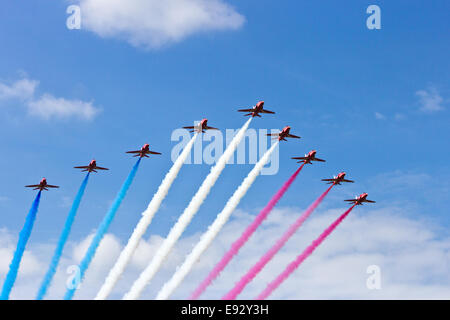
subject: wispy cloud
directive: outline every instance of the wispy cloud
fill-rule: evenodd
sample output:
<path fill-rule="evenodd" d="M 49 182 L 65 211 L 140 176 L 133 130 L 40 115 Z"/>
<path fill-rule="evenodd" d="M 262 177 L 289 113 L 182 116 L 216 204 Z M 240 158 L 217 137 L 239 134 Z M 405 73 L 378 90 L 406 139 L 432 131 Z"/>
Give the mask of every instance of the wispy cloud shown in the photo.
<path fill-rule="evenodd" d="M 35 93 L 40 81 L 25 78 L 16 81 L 10 84 L 2 83 L 0 81 L 0 100 L 8 100 L 6 99 L 20 100 L 23 105 L 27 108 L 29 115 L 38 117 L 47 120 L 55 118 L 56 119 L 60 119 L 77 118 L 81 120 L 92 120 L 100 111 L 100 109 L 94 106 L 92 102 L 87 102 L 75 99 L 68 99 L 54 96 L 48 93 L 44 93 L 40 97 L 36 97 Z"/>
<path fill-rule="evenodd" d="M 196 33 L 218 30 L 237 29 L 243 25 L 245 18 L 223 0 L 129 0 L 125 1 L 119 0 L 79 0 L 82 14 L 81 28 L 91 31 L 105 38 L 115 37 L 126 40 L 134 46 L 147 48 L 157 48 L 170 43 L 178 42 Z"/>
<path fill-rule="evenodd" d="M 92 120 L 98 113 L 100 110 L 93 106 L 92 102 L 86 102 L 79 100 L 70 100 L 63 98 L 57 98 L 49 94 L 44 94 L 39 99 L 31 101 L 27 104 L 30 115 L 31 114 L 47 120 L 51 118 L 57 118 L 61 119 L 75 117 L 84 120 Z"/>
<path fill-rule="evenodd" d="M 381 174 L 373 178 L 372 183 L 380 185 L 383 185 L 384 190 L 389 190 L 389 192 L 395 192 L 401 190 L 407 190 L 411 188 L 421 188 L 426 185 L 430 185 L 433 181 L 433 177 L 425 173 L 407 172 L 399 170 L 395 171 Z"/>
<path fill-rule="evenodd" d="M 379 120 L 384 120 L 386 117 L 382 114 L 378 112 L 375 112 L 375 118 Z"/>
<path fill-rule="evenodd" d="M 61 201 L 59 205 L 60 207 L 65 208 L 70 208 L 72 204 L 73 200 L 73 198 L 67 196 L 63 196 L 61 199 Z"/>
<path fill-rule="evenodd" d="M 435 87 L 431 87 L 427 90 L 420 90 L 416 92 L 416 96 L 418 96 L 420 105 L 421 105 L 419 110 L 423 112 L 430 113 L 441 111 L 445 109 L 443 105 L 444 100 L 443 98 Z"/>
<path fill-rule="evenodd" d="M 0 99 L 21 99 L 26 100 L 32 98 L 39 83 L 38 81 L 24 78 L 15 82 L 10 85 L 5 84 L 0 82 Z"/>

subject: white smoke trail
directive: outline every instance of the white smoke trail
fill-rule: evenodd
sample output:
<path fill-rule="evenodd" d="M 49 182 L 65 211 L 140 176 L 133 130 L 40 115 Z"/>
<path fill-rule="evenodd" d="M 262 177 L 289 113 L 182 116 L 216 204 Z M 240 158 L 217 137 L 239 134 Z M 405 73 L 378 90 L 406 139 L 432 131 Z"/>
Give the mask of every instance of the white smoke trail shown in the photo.
<path fill-rule="evenodd" d="M 175 244 L 196 213 L 214 185 L 228 161 L 231 157 L 244 136 L 247 129 L 252 119 L 251 117 L 238 132 L 210 172 L 176 223 L 169 232 L 169 234 L 149 264 L 139 277 L 133 284 L 129 292 L 124 295 L 123 300 L 133 300 L 138 299 L 144 288 L 157 272 Z"/>
<path fill-rule="evenodd" d="M 126 246 L 122 251 L 118 259 L 113 267 L 110 271 L 103 285 L 97 294 L 94 300 L 102 300 L 106 299 L 121 276 L 132 257 L 138 245 L 140 240 L 146 231 L 156 213 L 167 194 L 172 184 L 176 178 L 180 170 L 189 154 L 198 135 L 196 132 L 175 162 L 163 180 L 157 191 L 154 195 L 146 210 L 142 214 L 141 218 L 130 237 Z"/>
<path fill-rule="evenodd" d="M 231 214 L 245 195 L 253 183 L 259 175 L 262 169 L 269 159 L 272 153 L 278 144 L 278 141 L 271 146 L 271 147 L 255 165 L 248 175 L 227 202 L 224 208 L 217 216 L 214 222 L 209 226 L 207 231 L 202 235 L 200 240 L 186 258 L 182 265 L 177 270 L 170 280 L 164 285 L 157 295 L 156 300 L 167 300 L 173 292 L 179 285 L 190 271 L 200 257 L 216 237 L 229 218 Z"/>

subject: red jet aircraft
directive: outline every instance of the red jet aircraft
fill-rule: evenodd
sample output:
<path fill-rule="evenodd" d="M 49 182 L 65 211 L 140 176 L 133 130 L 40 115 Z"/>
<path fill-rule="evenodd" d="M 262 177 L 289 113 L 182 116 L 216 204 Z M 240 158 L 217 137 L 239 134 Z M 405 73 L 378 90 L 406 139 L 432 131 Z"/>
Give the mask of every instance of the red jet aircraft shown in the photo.
<path fill-rule="evenodd" d="M 191 129 L 190 133 L 191 132 L 205 132 L 205 130 L 219 130 L 218 128 L 210 127 L 207 124 L 208 119 L 202 119 L 197 126 L 187 126 L 182 128 L 187 129 Z"/>
<path fill-rule="evenodd" d="M 326 161 L 318 158 L 316 158 L 316 150 L 313 150 L 311 151 L 303 157 L 294 157 L 291 159 L 301 160 L 297 162 L 300 163 L 302 162 L 306 164 L 312 164 L 311 160 L 312 161 L 324 162 Z"/>
<path fill-rule="evenodd" d="M 290 126 L 286 126 L 280 133 L 275 133 L 267 134 L 267 136 L 270 136 L 277 137 L 280 142 L 282 140 L 287 141 L 285 138 L 301 138 L 301 137 L 290 134 L 290 130 L 291 128 Z"/>
<path fill-rule="evenodd" d="M 253 117 L 258 116 L 256 117 L 260 117 L 262 116 L 258 114 L 260 113 L 273 114 L 275 114 L 275 112 L 264 109 L 263 110 L 264 105 L 264 101 L 259 101 L 253 108 L 249 109 L 241 109 L 237 111 L 240 112 L 246 112 L 248 113 L 243 116 L 249 116 L 251 115 Z"/>
<path fill-rule="evenodd" d="M 343 200 L 345 201 L 354 203 L 356 205 L 363 205 L 364 202 L 371 203 L 375 203 L 375 201 L 369 200 L 367 198 L 368 194 L 366 193 L 364 193 L 356 197 L 354 198 L 356 199 Z"/>
<path fill-rule="evenodd" d="M 345 179 L 346 172 L 341 172 L 337 176 L 333 176 L 335 177 L 331 179 L 322 179 L 322 181 L 327 181 L 329 185 L 330 184 L 333 184 L 340 185 L 342 181 L 343 182 L 353 183 L 355 181 Z"/>
<path fill-rule="evenodd" d="M 155 154 L 160 155 L 161 153 L 149 150 L 149 144 L 144 144 L 146 145 L 142 146 L 140 150 L 132 151 L 125 152 L 131 154 L 135 154 L 134 157 L 138 157 L 138 156 L 142 158 L 143 157 L 149 157 L 148 154 Z"/>
<path fill-rule="evenodd" d="M 43 178 L 40 182 L 39 184 L 35 185 L 28 185 L 24 187 L 31 188 L 35 188 L 32 190 L 47 190 L 48 192 L 48 188 L 59 188 L 59 186 L 51 185 L 47 184 L 47 182 L 46 178 Z"/>
<path fill-rule="evenodd" d="M 73 168 L 79 169 L 83 169 L 82 172 L 86 172 L 84 171 L 91 172 L 98 172 L 95 170 L 109 170 L 108 168 L 98 167 L 96 163 L 96 160 L 92 160 L 89 164 L 88 166 L 78 166 Z"/>

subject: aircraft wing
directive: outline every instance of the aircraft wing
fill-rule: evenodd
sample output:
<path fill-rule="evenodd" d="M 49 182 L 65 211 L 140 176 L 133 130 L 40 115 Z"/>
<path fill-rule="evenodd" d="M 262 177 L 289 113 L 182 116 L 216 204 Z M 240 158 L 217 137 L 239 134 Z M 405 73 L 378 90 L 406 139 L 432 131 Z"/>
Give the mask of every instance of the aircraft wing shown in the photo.
<path fill-rule="evenodd" d="M 156 154 L 161 155 L 161 153 L 153 151 L 149 151 L 148 153 L 152 154 Z"/>
<path fill-rule="evenodd" d="M 275 112 L 269 110 L 263 109 L 259 112 L 264 113 L 271 114 L 275 114 Z"/>
<path fill-rule="evenodd" d="M 48 185 L 47 183 L 46 188 L 59 188 L 59 186 L 52 185 Z"/>
<path fill-rule="evenodd" d="M 185 129 L 190 129 L 190 133 L 191 132 L 199 131 L 200 130 L 198 126 L 188 126 L 184 127 L 181 127 Z"/>
<path fill-rule="evenodd" d="M 96 166 L 95 169 L 102 170 L 108 170 L 110 169 Z"/>
<path fill-rule="evenodd" d="M 205 129 L 210 130 L 220 130 L 218 128 L 210 127 L 211 126 L 206 126 Z"/>
<path fill-rule="evenodd" d="M 271 133 L 269 134 L 265 134 L 268 136 L 279 136 L 279 133 Z"/>
<path fill-rule="evenodd" d="M 129 151 L 125 153 L 128 153 L 133 154 L 142 152 L 139 150 L 136 151 Z"/>
<path fill-rule="evenodd" d="M 345 179 L 341 180 L 344 182 L 354 183 L 354 181 Z"/>
<path fill-rule="evenodd" d="M 348 199 L 343 201 L 351 202 L 355 202 L 357 200 L 355 199 Z"/>
<path fill-rule="evenodd" d="M 301 160 L 306 160 L 306 157 L 293 157 L 290 159 Z"/>
<path fill-rule="evenodd" d="M 88 166 L 77 166 L 73 168 L 82 169 L 87 169 L 90 167 Z"/>
<path fill-rule="evenodd" d="M 295 135 L 289 134 L 288 133 L 287 137 L 294 138 L 302 138 L 300 137 Z"/>
<path fill-rule="evenodd" d="M 40 185 L 26 185 L 25 187 L 31 188 L 40 187 Z"/>
<path fill-rule="evenodd" d="M 333 182 L 337 180 L 335 179 L 323 179 L 320 181 L 333 181 Z"/>
<path fill-rule="evenodd" d="M 375 201 L 369 200 L 364 200 L 367 202 L 372 203 L 377 203 Z"/>
<path fill-rule="evenodd" d="M 238 112 L 252 112 L 255 110 L 253 109 L 239 109 Z"/>
<path fill-rule="evenodd" d="M 327 162 L 325 160 L 317 158 L 314 158 L 313 160 L 321 162 Z"/>

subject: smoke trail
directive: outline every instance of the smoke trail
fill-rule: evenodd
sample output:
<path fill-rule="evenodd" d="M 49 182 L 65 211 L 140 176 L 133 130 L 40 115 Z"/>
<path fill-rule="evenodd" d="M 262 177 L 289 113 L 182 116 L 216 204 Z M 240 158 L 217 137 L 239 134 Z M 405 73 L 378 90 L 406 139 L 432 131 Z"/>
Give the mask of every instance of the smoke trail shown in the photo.
<path fill-rule="evenodd" d="M 193 145 L 198 135 L 196 132 L 190 141 L 179 156 L 172 167 L 167 174 L 153 197 L 146 210 L 142 213 L 142 217 L 138 223 L 129 239 L 127 244 L 120 254 L 118 259 L 113 267 L 110 271 L 102 287 L 95 298 L 97 300 L 102 300 L 106 299 L 121 276 L 132 257 L 138 245 L 140 240 L 146 231 L 156 213 L 167 194 L 172 184 L 176 178 L 180 170 L 191 151 Z"/>
<path fill-rule="evenodd" d="M 287 267 L 275 280 L 268 284 L 266 288 L 256 299 L 259 300 L 263 300 L 267 298 L 276 288 L 296 270 L 305 259 L 311 255 L 314 251 L 326 238 L 345 218 L 352 210 L 356 206 L 354 205 L 351 207 L 335 221 L 315 240 L 302 252 L 294 261 L 290 263 Z"/>
<path fill-rule="evenodd" d="M 137 299 L 147 284 L 157 272 L 176 242 L 190 222 L 196 213 L 214 185 L 220 175 L 226 164 L 233 154 L 235 150 L 244 136 L 247 129 L 252 119 L 251 117 L 238 132 L 210 172 L 176 223 L 169 232 L 169 234 L 161 246 L 158 250 L 150 263 L 133 284 L 129 292 L 124 295 L 123 299 L 130 300 Z"/>
<path fill-rule="evenodd" d="M 38 300 L 42 300 L 46 294 L 49 287 L 56 272 L 63 250 L 68 238 L 79 206 L 88 182 L 89 177 L 90 173 L 87 174 L 82 183 L 74 200 L 70 211 L 67 218 L 55 250 L 53 257 L 51 261 L 47 272 L 42 282 L 36 298 Z"/>
<path fill-rule="evenodd" d="M 305 164 L 302 164 L 277 192 L 268 203 L 255 218 L 253 222 L 247 228 L 242 234 L 238 240 L 233 243 L 231 247 L 205 279 L 200 284 L 188 299 L 193 300 L 197 299 L 212 282 L 216 278 L 218 277 L 220 273 L 237 253 L 268 215 L 276 204 L 282 197 L 296 178 Z"/>
<path fill-rule="evenodd" d="M 12 261 L 11 261 L 8 273 L 5 279 L 0 297 L 0 300 L 8 300 L 12 288 L 15 282 L 18 272 L 23 254 L 25 250 L 26 245 L 30 236 L 36 217 L 40 201 L 41 195 L 41 189 L 38 193 L 26 218 L 25 224 L 20 233 L 17 245 Z"/>
<path fill-rule="evenodd" d="M 247 284 L 251 282 L 253 279 L 275 255 L 298 229 L 323 200 L 335 184 L 332 184 L 325 192 L 310 205 L 307 209 L 289 228 L 286 232 L 264 256 L 244 275 L 231 291 L 230 291 L 221 299 L 228 300 L 233 300 L 240 294 Z"/>
<path fill-rule="evenodd" d="M 190 271 L 199 258 L 209 246 L 218 234 L 228 220 L 230 216 L 253 183 L 266 163 L 267 163 L 272 153 L 278 144 L 278 140 L 263 156 L 251 171 L 226 204 L 222 211 L 218 215 L 213 223 L 209 226 L 207 231 L 202 236 L 200 240 L 185 260 L 181 266 L 159 292 L 156 298 L 158 300 L 163 300 L 168 299 L 173 292 L 179 285 Z"/>
<path fill-rule="evenodd" d="M 85 273 L 89 266 L 93 258 L 100 243 L 108 229 L 128 190 L 135 176 L 142 158 L 139 158 L 133 167 L 127 178 L 123 184 L 112 205 L 98 228 L 94 237 L 91 242 L 85 255 L 79 266 L 80 277 L 80 281 L 82 281 Z M 73 288 L 69 288 L 66 292 L 64 299 L 68 300 L 72 299 L 74 295 L 76 290 L 76 286 Z"/>

